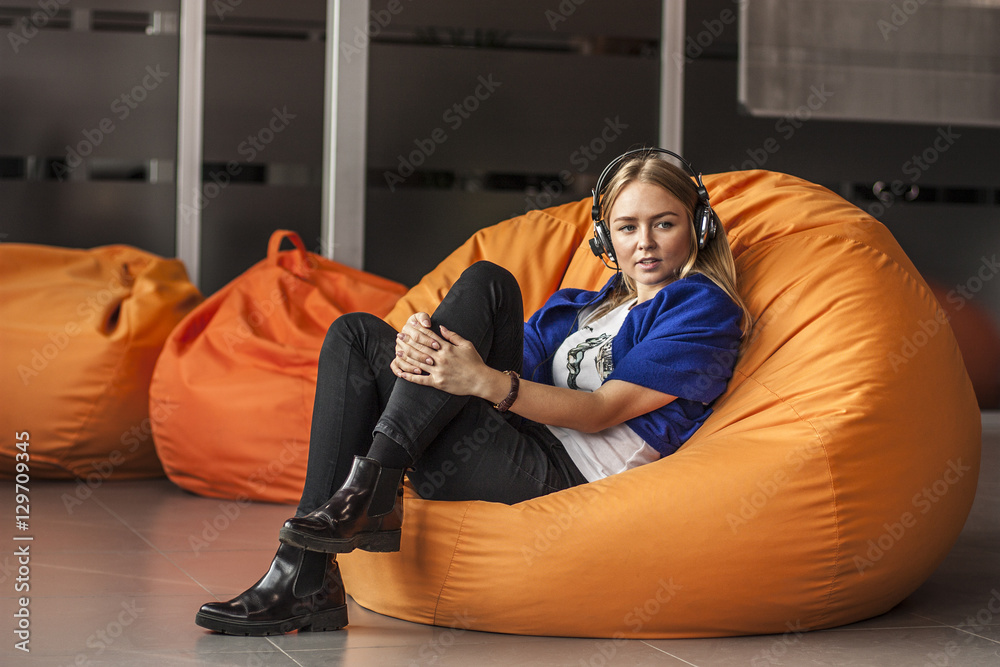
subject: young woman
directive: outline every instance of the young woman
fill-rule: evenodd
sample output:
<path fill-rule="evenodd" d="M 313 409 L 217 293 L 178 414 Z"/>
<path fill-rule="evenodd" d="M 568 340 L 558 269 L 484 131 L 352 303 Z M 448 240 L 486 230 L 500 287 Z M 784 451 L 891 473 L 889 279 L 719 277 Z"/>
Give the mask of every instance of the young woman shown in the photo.
<path fill-rule="evenodd" d="M 519 286 L 508 271 L 483 261 L 466 270 L 433 314 L 414 313 L 398 333 L 374 315 L 344 315 L 333 323 L 321 349 L 306 481 L 296 516 L 286 521 L 279 534 L 280 545 L 267 573 L 252 587 L 232 600 L 202 605 L 195 623 L 217 632 L 248 635 L 340 629 L 349 623 L 336 555 L 358 548 L 374 551 L 398 551 L 403 516 L 402 483 L 405 472 L 421 497 L 440 500 L 484 500 L 511 504 L 615 474 L 673 453 L 706 420 L 711 402 L 723 392 L 751 319 L 737 292 L 735 267 L 725 232 L 712 211 L 700 177 L 681 159 L 690 174 L 659 158 L 662 149 L 645 149 L 620 156 L 604 171 L 595 190 L 595 254 L 606 254 L 619 270 L 599 292 L 561 289 L 525 324 Z"/>

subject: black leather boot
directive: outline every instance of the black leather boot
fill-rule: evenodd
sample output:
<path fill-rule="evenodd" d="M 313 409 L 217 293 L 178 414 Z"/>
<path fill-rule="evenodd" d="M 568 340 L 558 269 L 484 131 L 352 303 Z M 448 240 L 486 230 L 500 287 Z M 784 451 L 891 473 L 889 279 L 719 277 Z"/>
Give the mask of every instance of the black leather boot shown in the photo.
<path fill-rule="evenodd" d="M 224 634 L 257 636 L 287 633 L 293 631 L 320 631 L 337 630 L 346 626 L 348 621 L 345 593 L 336 557 L 309 551 L 281 544 L 268 571 L 254 586 L 228 602 L 213 602 L 202 605 L 195 619 L 197 625 Z"/>
<path fill-rule="evenodd" d="M 314 551 L 333 553 L 347 553 L 357 548 L 374 552 L 398 551 L 403 517 L 402 480 L 405 469 L 385 469 L 374 459 L 356 456 L 351 471 L 343 486 L 324 505 L 307 515 L 286 520 L 278 537 L 283 543 Z"/>

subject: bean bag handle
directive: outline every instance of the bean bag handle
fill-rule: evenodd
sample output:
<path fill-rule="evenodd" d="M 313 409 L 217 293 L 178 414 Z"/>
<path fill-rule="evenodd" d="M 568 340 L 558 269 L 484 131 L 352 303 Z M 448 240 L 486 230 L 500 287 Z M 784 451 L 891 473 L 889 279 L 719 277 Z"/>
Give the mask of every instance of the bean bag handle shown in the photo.
<path fill-rule="evenodd" d="M 269 241 L 267 257 L 269 263 L 275 266 L 279 266 L 280 250 L 281 242 L 286 238 L 290 240 L 298 252 L 293 255 L 294 259 L 291 266 L 284 267 L 303 280 L 310 275 L 314 266 L 306 248 L 300 236 L 293 230 L 279 229 L 273 232 Z"/>

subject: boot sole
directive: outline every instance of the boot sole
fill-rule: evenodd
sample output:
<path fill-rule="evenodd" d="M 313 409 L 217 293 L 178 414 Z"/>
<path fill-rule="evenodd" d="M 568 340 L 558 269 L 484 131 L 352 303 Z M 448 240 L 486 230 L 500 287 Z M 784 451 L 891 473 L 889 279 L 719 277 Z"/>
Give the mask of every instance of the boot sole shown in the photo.
<path fill-rule="evenodd" d="M 327 553 L 348 553 L 356 549 L 372 552 L 398 552 L 400 548 L 401 530 L 389 531 L 383 531 L 372 533 L 362 533 L 349 538 L 323 538 L 301 533 L 284 527 L 279 532 L 279 540 L 283 543 L 312 551 Z"/>
<path fill-rule="evenodd" d="M 196 616 L 195 623 L 204 628 L 227 635 L 250 636 L 263 636 L 288 633 L 293 631 L 306 632 L 335 631 L 348 626 L 347 606 L 343 605 L 324 612 L 296 617 L 279 621 L 265 622 L 254 622 L 220 618 L 200 612 Z"/>

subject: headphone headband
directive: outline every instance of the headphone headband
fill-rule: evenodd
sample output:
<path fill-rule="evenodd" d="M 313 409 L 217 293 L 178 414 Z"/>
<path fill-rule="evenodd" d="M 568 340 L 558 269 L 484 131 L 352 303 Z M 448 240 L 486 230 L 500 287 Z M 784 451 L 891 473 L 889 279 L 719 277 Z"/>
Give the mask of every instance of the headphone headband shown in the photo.
<path fill-rule="evenodd" d="M 679 154 L 663 148 L 651 147 L 630 150 L 611 161 L 600 174 L 596 186 L 592 191 L 594 198 L 592 212 L 592 217 L 596 221 L 601 219 L 601 213 L 599 199 L 610 178 L 620 165 L 630 157 L 642 154 L 663 154 L 668 155 L 678 160 L 689 174 L 696 180 L 699 198 L 704 205 L 709 205 L 708 194 L 703 184 L 701 174 L 695 171 L 692 165 Z"/>
<path fill-rule="evenodd" d="M 634 156 L 641 155 L 663 154 L 675 158 L 695 181 L 699 203 L 693 221 L 699 249 L 703 249 L 711 239 L 715 237 L 719 221 L 710 204 L 708 192 L 703 183 L 701 174 L 695 171 L 692 165 L 680 155 L 670 150 L 654 147 L 630 150 L 611 161 L 602 172 L 593 191 L 592 217 L 595 227 L 591 248 L 595 254 L 603 259 L 604 253 L 617 264 L 608 228 L 602 219 L 600 197 L 608 182 L 623 162 Z"/>

